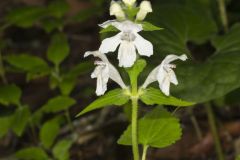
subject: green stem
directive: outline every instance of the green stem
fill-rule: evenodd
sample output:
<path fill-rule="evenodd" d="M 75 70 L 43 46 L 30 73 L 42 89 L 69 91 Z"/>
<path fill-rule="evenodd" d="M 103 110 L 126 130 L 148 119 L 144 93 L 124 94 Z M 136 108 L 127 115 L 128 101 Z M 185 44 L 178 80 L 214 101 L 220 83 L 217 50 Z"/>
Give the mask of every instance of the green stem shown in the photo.
<path fill-rule="evenodd" d="M 74 126 L 71 120 L 70 114 L 68 109 L 67 111 L 66 109 L 65 114 L 65 115 L 67 119 L 69 125 L 73 133 L 75 132 Z"/>
<path fill-rule="evenodd" d="M 203 139 L 203 135 L 198 123 L 198 122 L 193 112 L 193 108 L 191 108 L 188 110 L 190 115 L 190 119 L 196 132 L 196 134 L 198 138 L 199 142 L 200 141 Z"/>
<path fill-rule="evenodd" d="M 139 160 L 139 155 L 138 140 L 137 132 L 138 126 L 137 127 L 138 111 L 138 99 L 136 98 L 132 98 L 132 148 L 134 160 Z"/>
<path fill-rule="evenodd" d="M 219 10 L 222 23 L 223 27 L 224 27 L 224 31 L 227 32 L 228 30 L 228 20 L 226 8 L 225 4 L 225 0 L 218 0 Z"/>
<path fill-rule="evenodd" d="M 143 149 L 142 160 L 146 160 L 147 152 L 149 146 L 145 145 Z"/>
<path fill-rule="evenodd" d="M 220 139 L 218 133 L 217 127 L 216 125 L 215 118 L 212 108 L 210 104 L 206 104 L 205 106 L 207 113 L 209 123 L 211 130 L 215 145 L 216 152 L 218 157 L 218 160 L 223 160 L 225 159 L 224 156 L 221 145 Z"/>

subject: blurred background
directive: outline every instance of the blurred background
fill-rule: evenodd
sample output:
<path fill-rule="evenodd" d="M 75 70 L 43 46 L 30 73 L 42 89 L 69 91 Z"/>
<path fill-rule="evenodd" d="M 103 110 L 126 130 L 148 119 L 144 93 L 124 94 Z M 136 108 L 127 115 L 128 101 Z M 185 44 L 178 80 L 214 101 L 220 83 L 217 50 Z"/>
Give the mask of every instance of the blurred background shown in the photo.
<path fill-rule="evenodd" d="M 93 58 L 82 59 L 84 52 L 98 49 L 102 38 L 116 33 L 101 34 L 98 25 L 114 17 L 109 16 L 109 0 L 0 0 L 0 75 L 1 79 L 0 86 L 0 160 L 46 160 L 50 159 L 61 160 L 114 160 L 131 159 L 131 147 L 119 146 L 116 142 L 129 123 L 129 113 L 130 103 L 123 107 L 109 107 L 89 113 L 81 117 L 75 117 L 80 111 L 97 98 L 95 94 L 96 81 L 89 76 L 94 69 Z M 180 84 L 172 87 L 172 95 L 190 101 L 196 102 L 196 105 L 188 108 L 178 108 L 168 107 L 169 111 L 174 111 L 174 115 L 181 119 L 183 131 L 182 139 L 166 149 L 149 149 L 148 160 L 160 159 L 169 160 L 204 160 L 208 159 L 219 160 L 222 154 L 228 160 L 239 160 L 240 150 L 240 23 L 240 0 L 151 0 L 154 12 L 147 17 L 147 21 L 165 29 L 160 31 L 140 33 L 154 44 L 154 56 L 146 58 L 148 65 L 139 80 L 141 84 L 150 71 L 162 61 L 167 54 L 187 54 L 190 59 L 184 63 L 179 63 L 176 70 Z M 116 53 L 109 53 L 109 58 L 117 67 Z M 124 69 L 119 68 L 125 80 L 129 81 Z M 119 86 L 109 83 L 109 90 Z M 145 111 L 149 108 L 141 104 L 141 111 Z"/>

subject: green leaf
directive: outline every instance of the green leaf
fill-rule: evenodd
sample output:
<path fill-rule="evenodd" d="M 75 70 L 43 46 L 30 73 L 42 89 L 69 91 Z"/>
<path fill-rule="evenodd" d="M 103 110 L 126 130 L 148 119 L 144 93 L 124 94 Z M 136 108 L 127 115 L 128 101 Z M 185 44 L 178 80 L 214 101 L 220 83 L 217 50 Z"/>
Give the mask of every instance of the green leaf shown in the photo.
<path fill-rule="evenodd" d="M 53 153 L 54 157 L 58 160 L 69 160 L 69 150 L 71 147 L 73 143 L 71 140 L 62 140 L 60 141 L 55 145 L 53 149 Z"/>
<path fill-rule="evenodd" d="M 1 123 L 0 128 L 0 138 L 1 138 L 6 135 L 11 127 L 13 117 L 12 119 L 12 115 L 8 116 L 1 116 L 0 119 L 0 125 Z"/>
<path fill-rule="evenodd" d="M 103 11 L 102 7 L 96 6 L 92 6 L 89 8 L 83 9 L 78 12 L 74 17 L 73 15 L 72 21 L 76 23 L 77 22 L 83 22 L 91 18 L 92 17 L 100 15 L 104 12 Z"/>
<path fill-rule="evenodd" d="M 163 30 L 163 28 L 158 27 L 154 25 L 149 22 L 146 22 L 146 21 L 142 23 L 143 30 L 146 31 L 154 31 Z"/>
<path fill-rule="evenodd" d="M 232 28 L 226 35 L 222 36 L 216 37 L 213 42 L 216 48 L 217 52 L 204 63 L 190 64 L 186 64 L 178 66 L 177 71 L 177 75 L 179 82 L 179 87 L 173 87 L 172 94 L 176 95 L 186 100 L 200 103 L 204 102 L 221 97 L 234 90 L 240 87 L 240 74 L 239 70 L 240 66 L 240 39 L 239 41 L 240 33 L 240 25 L 238 24 Z"/>
<path fill-rule="evenodd" d="M 47 33 L 49 33 L 56 29 L 61 30 L 63 28 L 64 24 L 64 23 L 62 19 L 58 19 L 54 18 L 56 19 L 52 18 L 48 18 L 50 19 L 45 19 L 41 21 L 42 26 Z"/>
<path fill-rule="evenodd" d="M 93 67 L 92 63 L 86 62 L 82 62 L 84 63 L 79 63 L 79 64 L 70 69 L 68 69 L 66 73 L 64 73 L 62 80 L 59 85 L 60 90 L 63 95 L 69 95 L 71 93 L 75 86 L 77 81 L 78 76 L 82 75 L 86 73 L 89 73 L 93 68 Z"/>
<path fill-rule="evenodd" d="M 108 26 L 108 27 L 101 29 L 100 33 L 114 32 L 118 32 L 118 29 L 111 25 Z"/>
<path fill-rule="evenodd" d="M 17 25 L 21 27 L 29 27 L 31 26 L 40 19 L 46 15 L 46 9 L 44 7 L 28 6 L 29 7 L 24 7 L 17 9 L 16 8 L 14 9 L 10 12 L 8 14 L 6 17 L 6 19 L 7 23 Z"/>
<path fill-rule="evenodd" d="M 240 48 L 240 40 L 239 36 L 240 34 L 239 27 L 240 29 L 240 24 L 238 23 L 236 24 L 235 24 L 227 34 L 222 36 L 216 36 L 212 41 L 212 43 L 216 48 L 217 49 L 216 54 L 224 54 L 230 52 L 239 52 Z"/>
<path fill-rule="evenodd" d="M 40 139 L 44 147 L 48 149 L 51 147 L 59 132 L 60 128 L 58 121 L 57 122 L 54 118 L 54 120 L 52 120 L 45 122 L 40 131 Z"/>
<path fill-rule="evenodd" d="M 14 132 L 17 136 L 22 136 L 23 133 L 29 121 L 30 117 L 31 114 L 28 106 L 22 106 L 24 107 L 19 107 L 15 112 L 13 116 L 12 124 L 12 128 Z"/>
<path fill-rule="evenodd" d="M 124 11 L 127 15 L 130 20 L 134 20 L 134 18 L 137 14 L 139 10 L 139 8 L 137 7 L 127 7 L 123 9 L 125 10 Z"/>
<path fill-rule="evenodd" d="M 55 34 L 52 38 L 52 40 L 47 52 L 47 56 L 49 60 L 55 64 L 57 67 L 69 54 L 70 50 L 69 46 L 68 41 L 65 35 L 61 33 L 57 33 L 59 34 Z"/>
<path fill-rule="evenodd" d="M 93 70 L 94 66 L 92 63 L 88 62 L 82 62 L 80 63 L 73 67 L 74 68 L 68 69 L 68 71 L 63 75 L 67 78 L 71 78 L 72 79 L 76 78 L 81 75 L 88 73 Z"/>
<path fill-rule="evenodd" d="M 187 42 L 192 41 L 196 43 L 201 44 L 205 42 L 210 38 L 217 33 L 217 27 L 213 19 L 209 13 L 205 10 L 195 9 L 195 8 L 182 5 L 174 4 L 163 4 L 154 6 L 155 12 L 150 16 L 148 21 L 150 21 L 156 25 L 165 29 L 160 32 L 147 33 L 145 37 L 153 43 L 158 53 L 169 54 L 173 53 L 181 55 L 182 54 L 189 54 L 190 56 L 190 52 L 187 46 Z"/>
<path fill-rule="evenodd" d="M 59 85 L 59 87 L 61 91 L 62 95 L 66 95 L 67 96 L 71 93 L 74 88 L 76 84 L 76 79 L 64 78 Z"/>
<path fill-rule="evenodd" d="M 29 75 L 27 76 L 31 76 L 28 78 L 30 79 L 35 76 L 39 75 L 43 76 L 49 73 L 50 70 L 47 63 L 42 59 L 36 56 L 34 56 L 26 54 L 22 54 L 18 55 L 11 55 L 4 57 L 7 62 L 13 66 L 24 71 L 29 72 Z"/>
<path fill-rule="evenodd" d="M 138 139 L 139 143 L 145 146 L 149 146 L 159 148 L 164 148 L 173 144 L 178 140 L 180 139 L 182 134 L 182 130 L 180 126 L 179 120 L 173 116 L 168 112 L 164 109 L 160 107 L 157 107 L 145 116 L 139 120 L 138 135 Z M 132 140 L 131 139 L 131 124 L 118 141 L 119 144 L 126 145 L 131 145 Z"/>
<path fill-rule="evenodd" d="M 167 96 L 163 94 L 160 90 L 161 89 L 149 88 L 148 89 L 142 90 L 142 94 L 140 96 L 141 102 L 142 100 L 145 104 L 150 105 L 158 104 L 159 105 L 166 105 L 179 106 L 191 106 L 195 104 L 193 102 L 189 102 L 181 100 L 171 96 Z"/>
<path fill-rule="evenodd" d="M 18 158 L 20 160 L 48 160 L 49 158 L 47 154 L 40 148 L 34 147 L 30 147 L 28 148 L 22 149 L 15 154 L 16 158 Z"/>
<path fill-rule="evenodd" d="M 0 86 L 0 103 L 6 106 L 11 105 L 9 104 L 19 105 L 20 103 L 20 99 L 22 92 L 21 94 L 21 89 L 19 88 L 15 85 L 2 85 L 4 86 Z"/>
<path fill-rule="evenodd" d="M 68 4 L 65 0 L 55 0 L 51 1 L 48 7 L 49 14 L 57 18 L 60 18 L 64 16 L 64 15 L 69 9 L 70 8 Z"/>
<path fill-rule="evenodd" d="M 73 99 L 69 97 L 65 96 L 59 96 L 54 98 L 53 98 L 48 101 L 47 104 L 45 104 L 42 108 L 43 111 L 49 113 L 54 113 L 65 110 L 69 108 L 77 102 Z"/>
<path fill-rule="evenodd" d="M 128 102 L 130 98 L 129 97 L 125 92 L 127 91 L 125 90 L 120 89 L 116 89 L 111 91 L 110 91 L 103 96 L 99 98 L 86 107 L 83 111 L 82 111 L 76 116 L 80 116 L 84 114 L 93 110 L 99 109 L 105 107 L 113 105 L 120 106 L 121 106 Z"/>

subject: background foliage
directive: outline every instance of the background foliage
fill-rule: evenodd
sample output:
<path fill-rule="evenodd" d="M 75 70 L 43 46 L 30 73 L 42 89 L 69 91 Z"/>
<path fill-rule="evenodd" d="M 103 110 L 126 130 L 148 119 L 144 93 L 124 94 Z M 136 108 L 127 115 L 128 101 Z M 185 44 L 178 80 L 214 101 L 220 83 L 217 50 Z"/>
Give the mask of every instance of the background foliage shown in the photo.
<path fill-rule="evenodd" d="M 78 112 L 85 113 L 89 110 L 83 110 L 95 97 L 94 93 L 95 83 L 89 76 L 93 66 L 90 60 L 83 60 L 83 52 L 90 50 L 94 50 L 98 48 L 100 41 L 98 24 L 109 18 L 108 13 L 109 1 L 102 0 L 80 1 L 69 0 L 37 1 L 17 1 L 0 2 L 1 11 L 0 46 L 0 74 L 1 78 L 0 93 L 0 156 L 4 159 L 19 159 L 32 160 L 55 159 L 59 160 L 76 159 L 92 159 L 100 157 L 104 159 L 122 159 L 122 153 L 130 153 L 121 148 L 116 148 L 115 143 L 126 126 L 129 105 L 127 97 L 119 99 L 122 93 L 117 89 L 106 94 L 114 96 L 110 100 L 103 97 L 89 106 L 91 108 L 100 108 L 104 105 L 112 106 L 125 104 L 124 115 L 118 112 L 120 107 L 93 112 L 79 118 L 75 118 Z M 177 121 L 174 116 L 181 118 L 183 126 L 183 136 L 193 132 L 195 139 L 189 141 L 200 145 L 201 141 L 197 140 L 195 133 L 196 127 L 196 120 L 200 122 L 200 128 L 207 128 L 206 114 L 203 106 L 209 104 L 213 105 L 219 126 L 229 133 L 232 141 L 228 143 L 231 147 L 225 147 L 226 157 L 233 160 L 240 153 L 237 141 L 240 134 L 239 130 L 233 133 L 225 126 L 226 122 L 231 122 L 238 126 L 239 115 L 240 59 L 240 14 L 239 10 L 240 4 L 237 0 L 225 0 L 228 19 L 228 31 L 223 29 L 217 1 L 213 0 L 152 0 L 154 11 L 146 20 L 164 29 L 158 31 L 140 33 L 153 43 L 155 51 L 154 56 L 146 60 L 150 66 L 142 71 L 145 76 L 168 54 L 187 54 L 191 58 L 185 63 L 179 63 L 176 71 L 180 85 L 172 87 L 172 95 L 188 101 L 197 102 L 197 108 L 180 111 L 173 116 L 161 107 L 156 107 L 151 113 L 143 103 L 141 113 L 149 113 L 141 119 L 148 119 L 148 115 L 167 117 L 174 122 L 169 127 L 160 119 L 156 119 L 154 126 L 149 131 L 149 135 L 163 127 L 166 135 L 173 133 L 174 128 L 178 131 L 174 135 L 179 139 L 182 133 Z M 178 156 L 185 158 L 214 157 L 212 143 L 207 151 L 199 149 L 196 153 L 186 151 Z M 165 147 L 164 141 L 154 144 L 158 139 L 140 136 L 141 144 Z M 145 104 L 150 104 L 149 99 L 154 99 L 156 105 L 171 105 L 171 98 L 164 104 L 159 104 L 160 92 L 157 97 L 143 95 L 141 99 Z M 129 141 L 120 140 L 125 136 L 130 138 L 127 130 L 118 142 L 125 145 L 129 145 Z M 154 159 L 158 152 L 165 158 L 162 152 L 153 150 L 150 158 Z M 93 145 L 93 141 L 97 142 L 92 151 L 82 149 Z M 102 137 L 107 138 L 109 142 L 100 147 Z M 112 147 L 109 151 L 99 151 L 94 154 L 100 148 Z M 151 94 L 157 92 L 152 88 L 147 91 Z M 140 120 L 140 130 L 146 127 Z M 163 138 L 173 144 L 174 140 Z M 142 76 L 140 82 L 146 78 Z M 119 128 L 113 128 L 118 124 Z M 174 156 L 166 158 L 174 159 Z M 123 75 L 128 82 L 127 76 Z M 204 132 L 203 136 L 209 134 Z M 171 111 L 171 107 L 166 108 Z M 186 126 L 191 126 L 189 130 Z"/>

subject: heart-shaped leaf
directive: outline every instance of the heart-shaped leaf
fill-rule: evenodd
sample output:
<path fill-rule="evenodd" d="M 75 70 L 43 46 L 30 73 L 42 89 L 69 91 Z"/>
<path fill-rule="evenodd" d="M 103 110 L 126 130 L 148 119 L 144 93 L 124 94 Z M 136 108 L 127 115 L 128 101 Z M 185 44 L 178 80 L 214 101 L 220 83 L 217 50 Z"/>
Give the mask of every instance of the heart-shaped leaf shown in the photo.
<path fill-rule="evenodd" d="M 159 148 L 163 148 L 168 146 L 174 143 L 178 140 L 179 140 L 182 134 L 182 131 L 180 125 L 179 120 L 173 116 L 168 112 L 164 109 L 160 107 L 157 107 L 149 113 L 145 115 L 142 119 L 139 120 L 138 124 L 138 142 L 144 146 L 149 146 Z M 132 140 L 131 135 L 131 125 L 130 125 L 118 141 L 119 144 L 126 145 L 131 145 Z"/>

